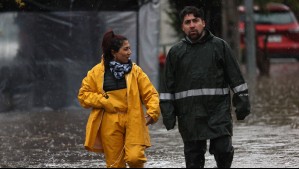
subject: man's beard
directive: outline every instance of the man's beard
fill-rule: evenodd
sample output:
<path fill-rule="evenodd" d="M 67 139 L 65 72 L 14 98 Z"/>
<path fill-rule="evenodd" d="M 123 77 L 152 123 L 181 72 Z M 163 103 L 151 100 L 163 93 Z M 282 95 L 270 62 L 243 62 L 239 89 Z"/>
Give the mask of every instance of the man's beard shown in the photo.
<path fill-rule="evenodd" d="M 188 35 L 188 38 L 193 41 L 199 40 L 202 36 L 203 35 L 203 31 L 201 32 L 200 32 L 197 30 L 192 30 L 194 31 L 190 31 Z"/>

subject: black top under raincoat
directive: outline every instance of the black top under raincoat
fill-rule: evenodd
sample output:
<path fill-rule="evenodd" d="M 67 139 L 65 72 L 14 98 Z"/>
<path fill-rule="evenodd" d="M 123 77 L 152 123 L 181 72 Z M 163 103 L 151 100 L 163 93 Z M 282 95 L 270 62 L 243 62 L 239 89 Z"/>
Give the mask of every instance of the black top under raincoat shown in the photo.
<path fill-rule="evenodd" d="M 160 93 L 160 105 L 164 124 L 168 130 L 173 129 L 176 123 L 177 116 L 179 130 L 184 141 L 205 140 L 233 134 L 233 128 L 231 110 L 231 100 L 230 89 L 234 92 L 233 99 L 233 104 L 236 108 L 236 116 L 238 120 L 243 120 L 250 112 L 250 105 L 248 95 L 248 87 L 243 77 L 236 59 L 232 54 L 232 51 L 228 44 L 223 40 L 214 36 L 210 31 L 206 29 L 204 37 L 197 42 L 193 43 L 187 38 L 184 39 L 170 49 L 166 62 L 164 76 Z"/>

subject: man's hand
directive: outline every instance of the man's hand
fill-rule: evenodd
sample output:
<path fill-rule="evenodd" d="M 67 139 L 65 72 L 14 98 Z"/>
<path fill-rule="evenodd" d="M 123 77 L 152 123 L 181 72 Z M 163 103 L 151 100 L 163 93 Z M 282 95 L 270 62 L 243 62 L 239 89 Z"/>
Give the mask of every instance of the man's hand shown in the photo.
<path fill-rule="evenodd" d="M 154 119 L 149 115 L 148 114 L 145 116 L 146 122 L 146 126 L 147 126 L 154 123 Z"/>
<path fill-rule="evenodd" d="M 244 119 L 251 113 L 249 112 L 238 112 L 236 115 L 238 121 L 246 120 Z"/>

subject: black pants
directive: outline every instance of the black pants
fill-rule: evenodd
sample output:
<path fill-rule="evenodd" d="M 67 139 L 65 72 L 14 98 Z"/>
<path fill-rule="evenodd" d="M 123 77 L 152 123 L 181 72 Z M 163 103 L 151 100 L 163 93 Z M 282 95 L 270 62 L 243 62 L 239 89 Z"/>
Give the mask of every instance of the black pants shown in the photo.
<path fill-rule="evenodd" d="M 233 160 L 234 150 L 233 146 L 232 145 L 232 140 L 231 136 L 223 136 L 225 137 L 220 137 L 215 139 L 211 139 L 210 141 L 210 145 L 209 152 L 214 155 L 217 165 L 218 168 L 230 168 Z M 204 168 L 205 162 L 205 154 L 207 150 L 207 140 L 201 140 L 199 141 L 194 141 L 184 142 L 184 150 L 186 165 L 187 168 Z"/>

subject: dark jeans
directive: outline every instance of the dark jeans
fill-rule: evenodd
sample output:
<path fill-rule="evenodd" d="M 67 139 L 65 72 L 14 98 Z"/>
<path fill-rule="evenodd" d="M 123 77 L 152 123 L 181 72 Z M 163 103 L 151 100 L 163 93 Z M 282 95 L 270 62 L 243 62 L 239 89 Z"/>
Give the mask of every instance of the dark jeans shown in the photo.
<path fill-rule="evenodd" d="M 220 137 L 215 139 L 211 139 L 210 141 L 210 145 L 209 152 L 214 155 L 217 165 L 218 168 L 230 168 L 233 160 L 234 150 L 233 146 L 232 145 L 232 140 L 231 136 L 223 136 L 225 137 Z M 187 168 L 204 168 L 205 162 L 205 154 L 207 150 L 207 140 L 200 140 L 198 141 L 194 141 L 184 142 L 184 150 L 186 165 Z"/>

